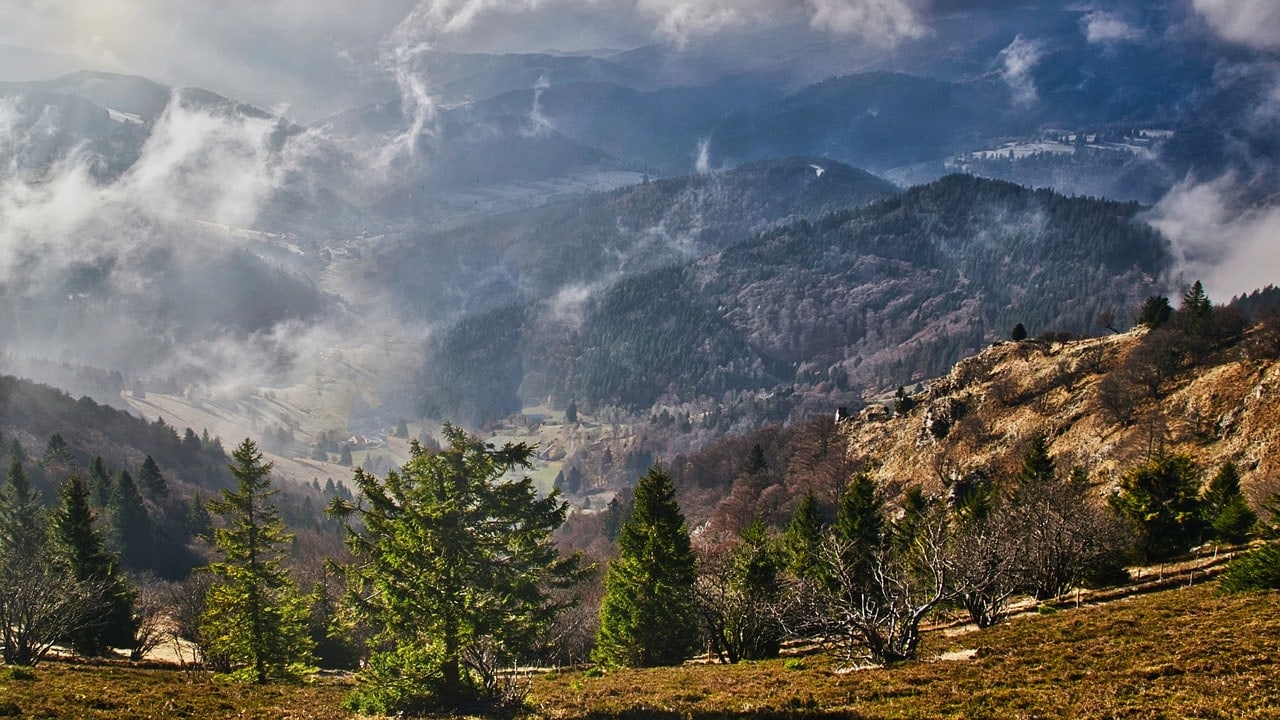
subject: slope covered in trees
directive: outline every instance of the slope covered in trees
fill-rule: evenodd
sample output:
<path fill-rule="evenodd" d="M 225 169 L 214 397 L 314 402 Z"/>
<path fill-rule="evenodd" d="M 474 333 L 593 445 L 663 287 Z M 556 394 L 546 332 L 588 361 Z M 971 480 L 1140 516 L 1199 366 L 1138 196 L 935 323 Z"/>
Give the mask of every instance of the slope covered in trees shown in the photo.
<path fill-rule="evenodd" d="M 580 398 L 595 406 L 617 404 L 644 409 L 658 402 L 720 397 L 728 390 L 762 391 L 782 386 L 810 395 L 905 383 L 939 374 L 964 355 L 975 351 L 1021 322 L 1035 335 L 1046 331 L 1087 332 L 1102 310 L 1123 316 L 1147 294 L 1171 261 L 1165 239 L 1135 218 L 1139 206 L 1063 196 L 965 176 L 951 176 L 860 209 L 850 209 L 751 236 L 694 261 L 634 276 L 583 298 L 569 317 L 555 302 L 526 305 L 518 340 L 489 346 L 487 355 L 467 354 L 471 373 L 510 367 L 516 354 L 522 362 L 521 384 L 509 384 L 506 396 Z M 458 355 L 446 336 L 428 353 L 426 391 L 452 378 L 449 359 Z M 512 314 L 507 312 L 472 322 L 508 327 Z M 481 405 L 479 420 L 502 413 Z M 499 383 L 511 373 L 487 373 Z"/>

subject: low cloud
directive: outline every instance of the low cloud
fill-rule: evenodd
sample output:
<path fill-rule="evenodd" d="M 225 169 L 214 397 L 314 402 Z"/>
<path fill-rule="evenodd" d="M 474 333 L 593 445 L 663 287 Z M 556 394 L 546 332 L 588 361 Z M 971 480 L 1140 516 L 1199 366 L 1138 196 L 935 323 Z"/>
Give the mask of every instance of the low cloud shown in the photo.
<path fill-rule="evenodd" d="M 1010 88 L 1015 103 L 1022 105 L 1029 105 L 1038 101 L 1038 93 L 1034 83 L 1033 71 L 1042 56 L 1042 44 L 1036 40 L 1025 38 L 1018 34 L 1013 41 L 1000 52 L 1001 76 Z"/>
<path fill-rule="evenodd" d="M 1223 39 L 1265 51 L 1280 51 L 1280 4 L 1273 0 L 1193 0 L 1192 7 Z"/>
<path fill-rule="evenodd" d="M 1140 40 L 1144 34 L 1141 29 L 1129 24 L 1122 18 L 1116 14 L 1100 10 L 1095 10 L 1084 15 L 1081 21 L 1083 31 L 1088 42 L 1098 44 L 1107 44 Z"/>
<path fill-rule="evenodd" d="M 1275 269 L 1280 266 L 1280 206 L 1242 206 L 1236 199 L 1238 186 L 1236 177 L 1227 175 L 1213 181 L 1201 183 L 1189 179 L 1176 186 L 1144 218 L 1171 240 L 1178 265 L 1175 272 L 1186 281 L 1201 279 L 1210 294 L 1221 300 L 1277 282 Z"/>

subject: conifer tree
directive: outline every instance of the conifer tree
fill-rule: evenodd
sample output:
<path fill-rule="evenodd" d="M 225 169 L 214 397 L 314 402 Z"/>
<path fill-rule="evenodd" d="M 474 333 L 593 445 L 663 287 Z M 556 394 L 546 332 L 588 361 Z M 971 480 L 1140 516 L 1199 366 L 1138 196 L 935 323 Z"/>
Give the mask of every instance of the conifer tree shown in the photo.
<path fill-rule="evenodd" d="M 14 460 L 10 465 L 5 484 L 0 493 L 0 544 L 7 552 L 26 557 L 36 557 L 45 543 L 45 517 L 40 497 L 32 486 L 21 461 Z"/>
<path fill-rule="evenodd" d="M 632 512 L 621 528 L 618 538 L 618 556 L 609 563 L 605 579 L 605 592 L 600 612 L 600 626 L 593 658 L 602 665 L 639 667 L 678 664 L 690 657 L 697 646 L 697 620 L 694 594 L 695 560 L 684 518 L 675 500 L 675 488 L 669 476 L 656 465 L 637 484 Z"/>
<path fill-rule="evenodd" d="M 145 490 L 155 496 L 167 496 L 169 491 L 166 480 L 159 467 L 151 455 L 147 455 L 139 471 L 138 483 Z"/>
<path fill-rule="evenodd" d="M 104 507 L 108 504 L 113 485 L 110 472 L 101 456 L 95 456 L 90 464 L 89 473 L 89 494 L 92 504 L 98 507 Z"/>
<path fill-rule="evenodd" d="M 81 654 L 99 656 L 112 647 L 132 647 L 137 626 L 133 613 L 135 594 L 120 576 L 117 558 L 107 550 L 103 537 L 94 525 L 94 514 L 90 506 L 89 493 L 79 475 L 73 475 L 59 488 L 59 504 L 52 516 L 52 535 L 59 557 L 76 581 L 93 588 L 97 595 L 94 612 L 81 627 L 73 628 L 63 639 Z"/>
<path fill-rule="evenodd" d="M 495 664 L 529 660 L 542 642 L 551 618 L 566 605 L 551 598 L 549 591 L 574 585 L 581 577 L 578 556 L 561 557 L 551 535 L 563 523 L 568 507 L 555 493 L 541 498 L 529 477 L 509 478 L 510 471 L 529 467 L 534 448 L 522 443 L 495 448 L 469 437 L 460 428 L 444 425 L 445 449 L 430 453 L 414 442 L 408 463 L 382 480 L 358 469 L 353 477 L 363 499 L 357 506 L 336 497 L 331 506 L 332 514 L 361 521 L 346 525 L 347 542 L 357 561 L 345 568 L 355 610 L 380 630 L 372 658 L 350 703 L 354 710 L 376 714 L 419 713 L 471 703 L 503 701 L 503 688 Z"/>
<path fill-rule="evenodd" d="M 256 445 L 247 438 L 232 452 L 231 474 L 236 482 L 235 490 L 224 489 L 220 498 L 209 502 L 210 510 L 224 522 L 214 530 L 213 543 L 223 559 L 207 566 L 216 579 L 206 595 L 206 609 L 201 619 L 202 651 L 240 667 L 232 676 L 262 684 L 273 678 L 288 677 L 310 660 L 311 645 L 308 633 L 309 608 L 282 565 L 290 538 L 271 499 L 276 492 L 271 487 L 272 464 L 264 461 Z"/>
<path fill-rule="evenodd" d="M 1226 542 L 1237 543 L 1245 541 L 1257 522 L 1257 515 L 1248 505 L 1240 487 L 1240 479 L 1237 467 L 1233 462 L 1226 462 L 1210 482 L 1205 491 L 1202 505 L 1204 522 L 1211 528 L 1214 536 Z"/>
<path fill-rule="evenodd" d="M 822 575 L 821 551 L 824 527 L 817 499 L 810 489 L 804 496 L 791 517 L 783 536 L 782 545 L 787 570 L 796 577 L 803 580 L 818 580 Z"/>
<path fill-rule="evenodd" d="M 833 533 L 845 570 L 855 582 L 869 584 L 874 559 L 884 540 L 885 522 L 882 505 L 874 481 L 867 473 L 858 473 L 852 480 L 841 498 Z"/>
<path fill-rule="evenodd" d="M 126 471 L 121 471 L 114 482 L 108 504 L 108 539 L 119 554 L 123 565 L 131 570 L 142 570 L 150 567 L 153 556 L 153 529 L 150 515 L 131 475 Z"/>
<path fill-rule="evenodd" d="M 1142 559 L 1149 561 L 1165 561 L 1186 551 L 1200 538 L 1203 525 L 1199 494 L 1199 483 L 1194 465 L 1188 456 L 1176 454 L 1161 454 L 1149 461 L 1124 473 L 1120 480 L 1119 493 L 1111 497 L 1112 507 L 1130 522 L 1138 536 L 1137 550 Z"/>
<path fill-rule="evenodd" d="M 41 466 L 48 466 L 72 461 L 70 449 L 65 440 L 60 433 L 55 432 L 50 437 L 47 443 L 45 451 L 41 461 Z"/>

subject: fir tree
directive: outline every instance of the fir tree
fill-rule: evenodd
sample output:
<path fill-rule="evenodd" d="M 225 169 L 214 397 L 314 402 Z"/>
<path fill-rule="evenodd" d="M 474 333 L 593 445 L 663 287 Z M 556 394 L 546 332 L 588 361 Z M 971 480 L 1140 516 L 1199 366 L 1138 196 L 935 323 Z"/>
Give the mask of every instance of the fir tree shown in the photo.
<path fill-rule="evenodd" d="M 1161 454 L 1144 464 L 1130 470 L 1122 475 L 1118 494 L 1111 496 L 1112 507 L 1121 515 L 1129 520 L 1138 536 L 1137 549 L 1142 559 L 1149 561 L 1165 561 L 1186 551 L 1199 539 L 1203 526 L 1199 495 L 1199 483 L 1192 460 L 1185 455 Z"/>
<path fill-rule="evenodd" d="M 50 437 L 47 443 L 45 451 L 41 461 L 41 466 L 50 466 L 62 463 L 66 463 L 72 461 L 72 456 L 68 445 L 60 433 L 55 432 Z"/>
<path fill-rule="evenodd" d="M 618 556 L 609 563 L 605 579 L 605 592 L 600 612 L 600 626 L 593 658 L 602 665 L 641 667 L 678 664 L 691 656 L 697 645 L 697 621 L 693 590 L 695 579 L 695 560 L 685 522 L 675 499 L 675 488 L 669 476 L 656 465 L 637 484 L 632 512 L 621 528 L 618 538 Z"/>
<path fill-rule="evenodd" d="M 138 483 L 145 490 L 155 496 L 167 496 L 169 491 L 166 480 L 159 467 L 151 455 L 147 455 L 139 471 Z"/>
<path fill-rule="evenodd" d="M 13 460 L 10 465 L 5 484 L 0 493 L 0 546 L 6 551 L 22 557 L 32 558 L 38 555 L 45 542 L 45 516 L 40 497 L 32 486 L 21 461 Z"/>
<path fill-rule="evenodd" d="M 346 524 L 347 543 L 357 561 L 345 568 L 355 610 L 380 630 L 373 655 L 350 704 L 360 712 L 381 714 L 416 713 L 500 699 L 496 663 L 530 659 L 555 613 L 565 605 L 550 598 L 550 590 L 575 584 L 581 576 L 577 556 L 560 557 L 551 535 L 563 522 L 569 507 L 554 494 L 541 498 L 530 477 L 509 478 L 510 471 L 529 467 L 534 448 L 524 444 L 509 444 L 497 449 L 469 437 L 460 429 L 447 424 L 442 430 L 448 446 L 433 454 L 413 442 L 409 462 L 382 480 L 358 469 L 353 477 L 363 499 L 359 506 L 337 499 L 330 505 L 334 514 L 358 521 Z"/>
<path fill-rule="evenodd" d="M 111 544 L 120 555 L 122 564 L 130 570 L 141 570 L 150 568 L 153 557 L 153 529 L 152 522 L 144 501 L 131 475 L 126 471 L 121 471 L 116 479 L 107 505 L 108 513 L 108 538 Z"/>
<path fill-rule="evenodd" d="M 108 551 L 101 533 L 96 529 L 88 491 L 80 477 L 75 474 L 59 488 L 59 504 L 52 516 L 52 535 L 59 557 L 77 581 L 92 588 L 97 597 L 95 612 L 89 620 L 63 638 L 79 653 L 94 656 L 104 654 L 110 647 L 132 647 L 137 626 L 133 613 L 135 595 L 120 575 L 117 558 Z"/>
<path fill-rule="evenodd" d="M 1137 317 L 1137 324 L 1145 326 L 1153 330 L 1162 326 L 1173 316 L 1173 310 L 1167 297 L 1160 296 L 1150 296 L 1145 301 Z"/>
<path fill-rule="evenodd" d="M 821 555 L 824 527 L 817 499 L 811 491 L 807 491 L 791 517 L 782 539 L 783 552 L 786 562 L 786 569 L 795 577 L 806 580 L 818 580 L 823 574 Z"/>
<path fill-rule="evenodd" d="M 97 507 L 105 507 L 109 501 L 113 486 L 110 472 L 101 456 L 95 456 L 91 462 L 89 470 L 89 494 L 92 504 Z"/>
<path fill-rule="evenodd" d="M 885 521 L 882 505 L 874 482 L 868 474 L 860 473 L 854 477 L 841 499 L 833 532 L 845 571 L 855 582 L 869 585 L 874 560 L 883 543 L 885 534 Z"/>
<path fill-rule="evenodd" d="M 242 667 L 232 677 L 264 683 L 273 678 L 288 677 L 310 660 L 311 644 L 307 629 L 309 609 L 282 565 L 291 538 L 271 500 L 277 491 L 271 488 L 271 462 L 264 463 L 260 450 L 247 438 L 233 451 L 230 469 L 236 484 L 235 490 L 223 490 L 220 499 L 210 501 L 209 510 L 222 518 L 223 525 L 214 529 L 213 544 L 223 559 L 207 566 L 216 579 L 206 595 L 206 609 L 200 621 L 205 653 Z"/>
<path fill-rule="evenodd" d="M 1239 473 L 1234 463 L 1227 461 L 1206 487 L 1202 503 L 1203 520 L 1218 539 L 1232 543 L 1240 543 L 1247 539 L 1257 521 L 1257 514 L 1249 507 L 1241 490 Z"/>
<path fill-rule="evenodd" d="M 1019 342 L 1027 338 L 1028 334 L 1026 329 L 1022 323 L 1017 323 L 1012 329 L 1010 335 L 1010 339 L 1015 342 Z"/>

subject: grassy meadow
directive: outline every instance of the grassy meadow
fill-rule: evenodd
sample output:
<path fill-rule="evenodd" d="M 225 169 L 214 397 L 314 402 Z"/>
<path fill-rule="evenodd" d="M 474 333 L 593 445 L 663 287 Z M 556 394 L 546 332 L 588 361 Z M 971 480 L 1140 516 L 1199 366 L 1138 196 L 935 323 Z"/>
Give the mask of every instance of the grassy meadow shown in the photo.
<path fill-rule="evenodd" d="M 847 670 L 823 652 L 735 666 L 703 665 L 604 673 L 564 672 L 534 678 L 529 704 L 532 717 L 565 720 L 608 718 L 900 718 L 941 717 L 970 718 L 1275 718 L 1280 711 L 1280 593 L 1220 597 L 1214 584 L 1155 593 L 1096 606 L 1018 617 L 982 632 L 935 632 L 925 637 L 925 660 L 893 668 Z M 0 716 L 31 718 L 213 718 L 332 719 L 353 717 L 340 708 L 351 679 L 327 678 L 297 685 L 243 686 L 173 669 L 47 662 L 29 672 L 0 668 Z"/>

